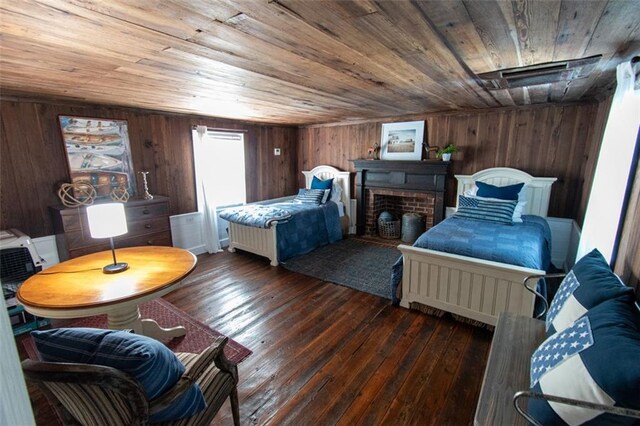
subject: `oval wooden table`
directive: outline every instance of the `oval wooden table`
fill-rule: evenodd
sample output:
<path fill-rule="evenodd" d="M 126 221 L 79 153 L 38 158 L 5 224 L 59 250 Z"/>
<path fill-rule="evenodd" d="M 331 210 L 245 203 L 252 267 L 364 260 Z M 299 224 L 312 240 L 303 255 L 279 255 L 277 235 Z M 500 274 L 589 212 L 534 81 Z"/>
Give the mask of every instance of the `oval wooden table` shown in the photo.
<path fill-rule="evenodd" d="M 108 318 L 108 327 L 112 329 L 133 329 L 136 333 L 159 339 L 165 339 L 181 336 L 186 333 L 185 328 L 181 326 L 166 329 L 161 327 L 152 319 L 142 319 L 137 305 L 175 290 L 182 280 L 194 270 L 197 262 L 196 256 L 184 249 L 162 246 L 148 246 L 116 249 L 117 261 L 129 263 L 129 268 L 125 271 L 113 274 L 102 273 L 103 266 L 113 262 L 111 250 L 95 253 L 72 259 L 55 265 L 27 279 L 18 289 L 17 298 L 29 313 L 47 318 L 64 319 L 106 314 Z"/>

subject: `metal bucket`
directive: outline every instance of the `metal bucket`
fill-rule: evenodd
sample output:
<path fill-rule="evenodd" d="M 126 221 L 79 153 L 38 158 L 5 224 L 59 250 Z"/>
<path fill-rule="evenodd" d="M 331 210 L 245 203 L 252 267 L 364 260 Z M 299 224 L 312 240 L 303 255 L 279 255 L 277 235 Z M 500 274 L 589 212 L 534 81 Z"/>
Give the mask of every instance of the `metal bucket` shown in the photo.
<path fill-rule="evenodd" d="M 402 224 L 401 241 L 413 244 L 417 238 L 425 231 L 425 221 L 424 217 L 416 213 L 407 213 L 402 216 Z"/>

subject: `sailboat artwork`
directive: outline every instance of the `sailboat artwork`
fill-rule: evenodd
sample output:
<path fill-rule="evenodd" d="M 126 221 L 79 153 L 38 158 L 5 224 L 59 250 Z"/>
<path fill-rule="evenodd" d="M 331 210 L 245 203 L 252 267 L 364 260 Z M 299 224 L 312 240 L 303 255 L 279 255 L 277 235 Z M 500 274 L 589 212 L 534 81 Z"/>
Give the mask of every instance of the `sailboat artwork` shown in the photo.
<path fill-rule="evenodd" d="M 131 152 L 129 142 L 127 121 L 110 119 L 64 116 L 59 116 L 59 120 L 62 138 L 64 142 L 72 182 L 86 182 L 95 187 L 98 197 L 108 197 L 112 190 L 116 188 L 125 188 L 130 195 L 135 195 L 135 176 L 132 165 Z"/>

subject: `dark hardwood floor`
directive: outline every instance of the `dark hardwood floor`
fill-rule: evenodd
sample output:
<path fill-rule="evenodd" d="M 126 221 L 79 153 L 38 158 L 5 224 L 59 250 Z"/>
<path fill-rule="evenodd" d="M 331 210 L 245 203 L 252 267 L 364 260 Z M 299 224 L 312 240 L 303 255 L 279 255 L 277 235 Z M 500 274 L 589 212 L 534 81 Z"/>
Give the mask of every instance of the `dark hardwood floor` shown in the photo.
<path fill-rule="evenodd" d="M 280 267 L 271 267 L 266 259 L 240 252 L 233 254 L 200 255 L 198 267 L 181 288 L 165 296 L 167 300 L 204 323 L 238 341 L 252 350 L 254 354 L 239 365 L 239 392 L 241 423 L 245 425 L 256 424 L 328 425 L 379 424 L 460 425 L 471 424 L 492 336 L 491 332 L 454 321 L 448 317 L 437 318 L 390 305 L 388 300 L 292 272 Z M 53 424 L 50 414 L 39 397 L 36 401 L 39 424 Z M 228 401 L 217 415 L 214 424 L 233 424 Z"/>

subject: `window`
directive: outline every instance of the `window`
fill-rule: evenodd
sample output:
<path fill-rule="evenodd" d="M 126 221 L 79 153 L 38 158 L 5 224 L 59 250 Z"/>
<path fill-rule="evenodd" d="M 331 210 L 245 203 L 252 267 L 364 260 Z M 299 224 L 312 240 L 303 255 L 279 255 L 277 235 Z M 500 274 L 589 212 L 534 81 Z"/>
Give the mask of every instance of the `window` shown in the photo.
<path fill-rule="evenodd" d="M 194 130 L 194 152 L 196 156 L 196 171 L 197 181 L 202 183 L 198 186 L 198 205 L 202 205 L 202 187 L 207 188 L 208 202 L 218 207 L 241 204 L 246 203 L 245 165 L 244 142 L 244 133 L 237 133 L 208 130 L 204 133 L 201 144 L 197 144 L 199 140 L 197 130 Z"/>
<path fill-rule="evenodd" d="M 622 209 L 628 186 L 628 181 L 640 123 L 640 94 L 634 90 L 635 76 L 630 62 L 624 62 L 617 66 L 617 86 L 612 102 L 598 158 L 576 259 L 576 261 L 596 247 L 601 252 L 607 261 L 611 262 L 615 253 Z"/>

